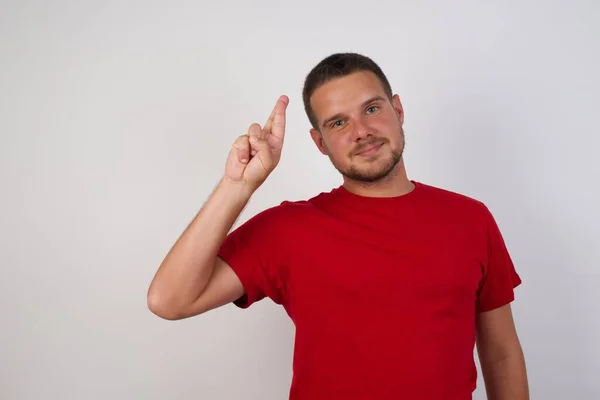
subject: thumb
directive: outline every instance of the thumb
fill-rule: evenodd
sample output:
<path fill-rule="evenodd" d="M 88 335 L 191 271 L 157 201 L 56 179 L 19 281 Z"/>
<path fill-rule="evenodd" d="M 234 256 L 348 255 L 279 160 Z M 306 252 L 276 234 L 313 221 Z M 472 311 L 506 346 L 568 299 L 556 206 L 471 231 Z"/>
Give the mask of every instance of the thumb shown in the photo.
<path fill-rule="evenodd" d="M 251 162 L 258 162 L 261 164 L 265 171 L 270 172 L 274 167 L 274 163 L 273 158 L 270 147 L 267 140 L 254 136 L 250 136 L 249 139 L 252 157 Z"/>
<path fill-rule="evenodd" d="M 237 150 L 237 161 L 245 164 L 249 161 L 250 157 L 250 152 L 249 137 L 246 135 L 242 135 L 233 143 L 232 147 Z"/>
<path fill-rule="evenodd" d="M 250 159 L 250 147 L 247 135 L 242 135 L 233 143 L 226 162 L 225 174 L 235 181 L 239 181 L 242 179 L 244 171 Z"/>

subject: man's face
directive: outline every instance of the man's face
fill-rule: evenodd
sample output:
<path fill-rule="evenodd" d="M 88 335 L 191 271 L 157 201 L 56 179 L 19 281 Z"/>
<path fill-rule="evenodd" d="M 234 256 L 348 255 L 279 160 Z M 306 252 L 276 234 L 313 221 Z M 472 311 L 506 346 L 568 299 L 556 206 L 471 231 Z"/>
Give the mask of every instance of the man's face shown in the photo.
<path fill-rule="evenodd" d="M 319 130 L 311 129 L 311 136 L 321 152 L 329 157 L 335 168 L 344 176 L 357 182 L 373 182 L 381 180 L 390 174 L 401 160 L 404 147 L 404 135 L 402 127 L 404 114 L 397 94 L 390 101 L 376 75 L 366 70 L 327 82 L 316 90 L 311 98 L 311 105 L 317 119 Z"/>

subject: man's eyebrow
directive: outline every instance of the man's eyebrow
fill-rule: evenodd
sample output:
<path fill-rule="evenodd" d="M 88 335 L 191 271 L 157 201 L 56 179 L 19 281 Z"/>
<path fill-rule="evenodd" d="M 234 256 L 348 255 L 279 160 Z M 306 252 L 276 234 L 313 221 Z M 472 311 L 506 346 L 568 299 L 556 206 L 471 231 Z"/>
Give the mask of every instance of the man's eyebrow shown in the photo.
<path fill-rule="evenodd" d="M 368 105 L 370 103 L 377 101 L 384 101 L 385 99 L 383 96 L 377 95 L 363 102 L 362 105 L 364 107 Z"/>
<path fill-rule="evenodd" d="M 370 103 L 377 101 L 383 101 L 386 99 L 382 96 L 378 95 L 376 95 L 363 102 L 361 105 L 363 107 L 367 106 Z M 329 123 L 342 117 L 344 115 L 340 113 L 337 113 L 324 121 L 322 124 L 323 129 L 328 123 Z"/>

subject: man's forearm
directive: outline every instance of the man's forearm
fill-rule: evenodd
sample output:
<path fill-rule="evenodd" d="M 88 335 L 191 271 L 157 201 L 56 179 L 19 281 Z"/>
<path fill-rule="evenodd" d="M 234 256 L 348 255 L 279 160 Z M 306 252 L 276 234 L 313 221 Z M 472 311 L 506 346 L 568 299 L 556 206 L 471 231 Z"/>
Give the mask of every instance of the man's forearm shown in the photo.
<path fill-rule="evenodd" d="M 482 359 L 481 362 L 488 400 L 529 400 L 529 395 L 528 382 L 524 357 L 522 351 L 515 351 L 514 353 L 506 357 L 496 360 L 488 360 Z"/>
<path fill-rule="evenodd" d="M 254 191 L 241 184 L 232 183 L 226 179 L 222 179 L 207 201 L 193 220 L 175 243 L 159 268 L 149 288 L 148 301 L 152 308 L 166 315 L 194 302 L 200 295 L 206 286 L 212 273 L 219 248 L 228 232 L 246 205 Z"/>

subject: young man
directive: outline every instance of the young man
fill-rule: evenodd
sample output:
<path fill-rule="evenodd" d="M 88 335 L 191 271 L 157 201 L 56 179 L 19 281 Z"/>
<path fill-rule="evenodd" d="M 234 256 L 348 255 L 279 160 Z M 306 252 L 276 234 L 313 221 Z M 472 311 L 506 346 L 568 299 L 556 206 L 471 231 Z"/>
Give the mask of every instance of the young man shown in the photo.
<path fill-rule="evenodd" d="M 403 128 L 404 114 L 398 95 L 394 95 L 383 72 L 371 59 L 358 54 L 334 54 L 321 61 L 307 76 L 303 94 L 305 108 L 312 127 L 310 134 L 320 152 L 327 156 L 343 177 L 343 185 L 304 201 L 288 201 L 260 213 L 229 234 L 231 227 L 251 197 L 278 164 L 284 140 L 287 97 L 281 96 L 264 128 L 255 123 L 235 141 L 227 159 L 224 175 L 214 192 L 172 248 L 158 270 L 148 292 L 149 309 L 166 320 L 191 317 L 232 302 L 243 309 L 266 297 L 283 306 L 295 324 L 296 334 L 290 400 L 341 399 L 471 399 L 477 381 L 473 349 L 477 343 L 488 399 L 529 399 L 524 358 L 512 318 L 510 302 L 514 300 L 513 289 L 521 283 L 494 218 L 483 202 L 408 179 L 403 160 L 404 138 Z"/>

